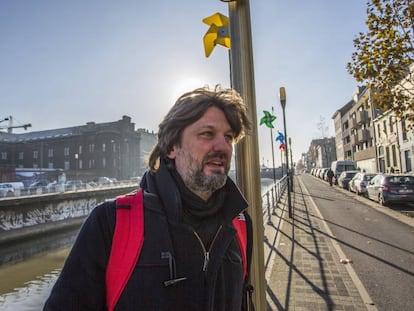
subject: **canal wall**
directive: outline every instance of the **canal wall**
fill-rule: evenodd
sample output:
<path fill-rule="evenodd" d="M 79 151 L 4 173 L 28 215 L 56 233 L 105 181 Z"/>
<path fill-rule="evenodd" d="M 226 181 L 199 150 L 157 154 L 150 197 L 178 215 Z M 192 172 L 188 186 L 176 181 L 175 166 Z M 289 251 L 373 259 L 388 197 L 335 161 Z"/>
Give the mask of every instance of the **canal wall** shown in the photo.
<path fill-rule="evenodd" d="M 39 235 L 80 226 L 85 219 L 96 205 L 108 199 L 114 198 L 118 195 L 125 194 L 138 188 L 137 184 L 132 186 L 87 190 L 70 192 L 47 194 L 32 196 L 0 199 L 0 244 L 19 241 Z"/>

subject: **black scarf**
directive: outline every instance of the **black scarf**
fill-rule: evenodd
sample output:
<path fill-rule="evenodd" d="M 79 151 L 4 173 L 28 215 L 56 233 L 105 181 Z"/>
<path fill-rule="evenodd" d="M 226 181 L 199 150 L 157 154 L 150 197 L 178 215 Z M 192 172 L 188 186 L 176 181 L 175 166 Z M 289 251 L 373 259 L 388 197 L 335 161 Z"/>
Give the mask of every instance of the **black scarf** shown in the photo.
<path fill-rule="evenodd" d="M 191 225 L 200 236 L 205 246 L 208 248 L 222 221 L 222 215 L 221 211 L 226 197 L 226 189 L 223 187 L 214 192 L 210 198 L 206 201 L 201 198 L 188 189 L 178 172 L 174 169 L 170 170 L 172 176 L 175 181 L 181 195 L 183 211 L 183 221 L 188 224 Z"/>

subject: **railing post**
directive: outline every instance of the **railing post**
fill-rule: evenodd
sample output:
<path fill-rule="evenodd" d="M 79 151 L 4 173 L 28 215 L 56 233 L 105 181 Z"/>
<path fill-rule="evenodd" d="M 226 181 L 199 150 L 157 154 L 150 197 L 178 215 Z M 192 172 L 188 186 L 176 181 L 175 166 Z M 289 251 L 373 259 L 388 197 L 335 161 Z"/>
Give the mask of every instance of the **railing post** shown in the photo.
<path fill-rule="evenodd" d="M 272 224 L 271 220 L 270 207 L 270 203 L 269 192 L 268 190 L 266 194 L 267 202 L 267 209 L 268 219 L 267 223 L 268 225 Z"/>

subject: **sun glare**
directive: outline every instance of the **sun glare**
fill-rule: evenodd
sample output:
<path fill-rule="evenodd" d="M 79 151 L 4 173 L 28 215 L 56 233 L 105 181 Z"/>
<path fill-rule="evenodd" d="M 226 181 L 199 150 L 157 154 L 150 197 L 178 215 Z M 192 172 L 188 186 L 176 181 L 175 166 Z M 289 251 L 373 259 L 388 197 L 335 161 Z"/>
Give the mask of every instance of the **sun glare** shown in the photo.
<path fill-rule="evenodd" d="M 172 96 L 175 101 L 179 96 L 180 96 L 185 93 L 193 90 L 197 88 L 206 86 L 209 83 L 205 81 L 207 80 L 199 77 L 192 76 L 188 75 L 190 76 L 183 76 L 178 78 L 174 84 L 174 88 L 171 91 Z"/>

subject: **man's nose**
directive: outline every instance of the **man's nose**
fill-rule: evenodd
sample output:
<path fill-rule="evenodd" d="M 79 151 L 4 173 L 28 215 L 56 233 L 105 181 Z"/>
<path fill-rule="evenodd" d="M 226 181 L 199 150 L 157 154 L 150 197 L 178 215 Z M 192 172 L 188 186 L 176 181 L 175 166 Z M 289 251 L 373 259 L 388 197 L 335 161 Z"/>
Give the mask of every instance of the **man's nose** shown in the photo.
<path fill-rule="evenodd" d="M 217 135 L 216 139 L 215 140 L 213 148 L 214 148 L 214 151 L 231 152 L 232 150 L 232 146 L 231 142 L 228 141 L 224 135 Z"/>

